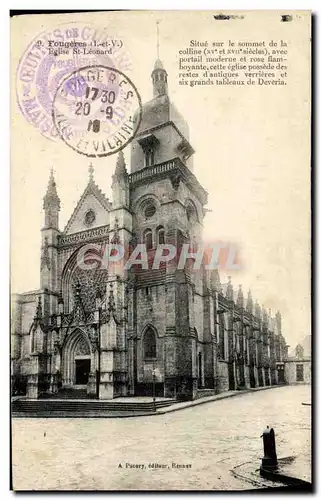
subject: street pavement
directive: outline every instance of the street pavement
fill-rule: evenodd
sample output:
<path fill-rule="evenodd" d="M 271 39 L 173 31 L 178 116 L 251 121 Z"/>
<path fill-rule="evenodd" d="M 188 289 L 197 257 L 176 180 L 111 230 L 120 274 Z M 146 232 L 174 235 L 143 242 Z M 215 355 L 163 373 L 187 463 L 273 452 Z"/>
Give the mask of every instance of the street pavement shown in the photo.
<path fill-rule="evenodd" d="M 14 489 L 57 490 L 247 490 L 269 485 L 266 480 L 251 481 L 246 474 L 242 475 L 240 471 L 247 467 L 252 471 L 259 467 L 263 451 L 261 435 L 267 424 L 275 429 L 277 453 L 279 457 L 300 456 L 300 469 L 305 478 L 309 477 L 311 465 L 310 455 L 311 441 L 311 406 L 301 405 L 302 402 L 311 401 L 311 387 L 301 386 L 285 386 L 264 391 L 249 393 L 158 416 L 147 416 L 134 418 L 84 419 L 12 419 L 12 469 Z"/>

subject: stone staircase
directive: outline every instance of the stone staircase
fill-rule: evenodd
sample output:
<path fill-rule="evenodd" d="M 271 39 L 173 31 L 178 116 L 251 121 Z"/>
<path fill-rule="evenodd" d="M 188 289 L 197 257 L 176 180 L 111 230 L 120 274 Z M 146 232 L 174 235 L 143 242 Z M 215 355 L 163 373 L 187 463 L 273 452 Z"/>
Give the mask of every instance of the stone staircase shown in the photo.
<path fill-rule="evenodd" d="M 87 390 L 85 389 L 65 388 L 61 388 L 56 394 L 48 393 L 44 393 L 40 395 L 40 399 L 73 399 L 71 400 L 78 399 L 92 399 L 90 398 L 92 397 L 87 395 Z"/>
<path fill-rule="evenodd" d="M 17 398 L 12 401 L 11 409 L 13 417 L 57 418 L 62 417 L 67 417 L 71 418 L 80 417 L 116 417 L 135 416 L 152 414 L 154 411 L 154 406 L 152 401 L 145 402 L 135 401 L 134 400 L 117 402 L 117 400 L 100 400 L 90 399 L 86 400 L 78 399 L 47 399 L 29 400 L 21 398 Z M 160 401 L 155 402 L 156 412 L 157 409 L 169 406 L 177 401 L 173 399 L 165 399 Z"/>

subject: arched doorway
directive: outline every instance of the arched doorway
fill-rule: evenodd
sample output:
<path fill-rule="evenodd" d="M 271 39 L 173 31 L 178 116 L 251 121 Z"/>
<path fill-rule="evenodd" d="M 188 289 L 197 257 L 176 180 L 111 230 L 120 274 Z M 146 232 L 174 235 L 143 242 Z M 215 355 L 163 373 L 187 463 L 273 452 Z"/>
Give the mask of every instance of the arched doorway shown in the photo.
<path fill-rule="evenodd" d="M 145 331 L 143 337 L 144 355 L 144 359 L 152 360 L 156 360 L 157 356 L 157 344 L 155 331 L 150 327 L 148 327 Z"/>
<path fill-rule="evenodd" d="M 69 335 L 63 348 L 62 357 L 62 368 L 63 386 L 68 386 L 83 387 L 87 385 L 90 372 L 92 368 L 91 363 L 91 351 L 89 342 L 84 332 L 79 329 L 77 329 Z"/>
<path fill-rule="evenodd" d="M 157 331 L 151 324 L 145 326 L 138 343 L 137 350 L 134 354 L 135 358 L 134 359 L 134 366 L 137 372 L 137 380 L 135 388 L 135 395 L 140 396 L 147 396 L 151 397 L 154 395 L 158 397 L 164 397 L 164 391 L 163 362 L 161 355 L 162 344 L 160 343 Z"/>

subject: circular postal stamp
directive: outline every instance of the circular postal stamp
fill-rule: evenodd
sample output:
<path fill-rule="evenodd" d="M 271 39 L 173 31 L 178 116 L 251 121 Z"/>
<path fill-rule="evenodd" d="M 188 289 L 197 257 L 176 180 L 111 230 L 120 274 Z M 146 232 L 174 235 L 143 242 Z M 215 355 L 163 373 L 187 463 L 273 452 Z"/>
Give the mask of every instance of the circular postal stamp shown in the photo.
<path fill-rule="evenodd" d="M 54 125 L 59 135 L 66 144 L 77 152 L 90 157 L 102 157 L 111 155 L 123 149 L 135 136 L 141 121 L 142 109 L 141 98 L 133 82 L 122 72 L 115 68 L 102 65 L 92 65 L 77 69 L 66 76 L 60 83 L 55 94 L 52 107 L 52 117 Z"/>
<path fill-rule="evenodd" d="M 54 97 L 61 82 L 72 72 L 81 67 L 101 64 L 109 67 L 113 67 L 128 74 L 132 68 L 131 58 L 124 46 L 123 38 L 114 34 L 108 26 L 103 27 L 77 22 L 70 22 L 59 25 L 54 29 L 40 33 L 31 41 L 21 58 L 17 69 L 16 82 L 16 94 L 19 107 L 24 117 L 46 137 L 53 140 L 60 138 L 52 119 L 52 107 Z"/>

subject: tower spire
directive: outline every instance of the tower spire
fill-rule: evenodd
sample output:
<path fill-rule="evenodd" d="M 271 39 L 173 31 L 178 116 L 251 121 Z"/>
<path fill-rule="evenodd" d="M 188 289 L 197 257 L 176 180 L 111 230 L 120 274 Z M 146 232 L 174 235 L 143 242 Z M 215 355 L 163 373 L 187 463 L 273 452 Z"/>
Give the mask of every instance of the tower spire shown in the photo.
<path fill-rule="evenodd" d="M 51 205 L 52 206 L 57 206 L 59 211 L 60 205 L 60 201 L 57 192 L 56 185 L 53 168 L 51 168 L 50 173 L 47 190 L 45 195 L 43 199 L 44 201 L 44 208 L 45 208 Z"/>
<path fill-rule="evenodd" d="M 168 91 L 167 86 L 167 73 L 163 66 L 163 65 L 159 57 L 160 50 L 159 35 L 159 25 L 160 21 L 158 20 L 156 21 L 157 37 L 156 50 L 157 54 L 157 58 L 155 62 L 154 67 L 152 74 L 153 88 L 153 94 L 155 98 L 160 96 L 167 95 Z"/>
<path fill-rule="evenodd" d="M 160 56 L 159 55 L 159 25 L 160 21 L 158 20 L 156 21 L 157 33 L 157 59 L 158 61 Z"/>
<path fill-rule="evenodd" d="M 45 228 L 53 228 L 58 229 L 58 213 L 60 209 L 60 200 L 57 193 L 56 185 L 53 168 L 51 168 L 50 173 L 46 194 L 43 198 L 43 206 L 45 213 Z"/>
<path fill-rule="evenodd" d="M 116 164 L 115 175 L 119 177 L 120 176 L 125 175 L 127 174 L 125 160 L 124 155 L 122 150 L 121 150 L 118 155 Z"/>
<path fill-rule="evenodd" d="M 113 206 L 113 208 L 125 207 L 129 207 L 129 181 L 123 151 L 121 150 L 118 155 L 116 165 L 115 172 L 112 177 Z"/>

